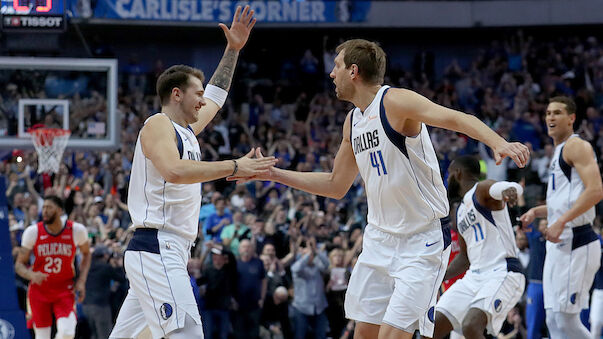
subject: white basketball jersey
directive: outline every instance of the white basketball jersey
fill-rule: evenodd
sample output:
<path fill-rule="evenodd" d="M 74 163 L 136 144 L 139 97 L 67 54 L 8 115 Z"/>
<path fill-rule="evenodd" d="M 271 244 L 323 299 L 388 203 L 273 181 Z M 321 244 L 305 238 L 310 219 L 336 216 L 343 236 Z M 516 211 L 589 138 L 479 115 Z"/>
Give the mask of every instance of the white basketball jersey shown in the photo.
<path fill-rule="evenodd" d="M 134 153 L 128 196 L 128 207 L 134 228 L 155 228 L 180 235 L 191 241 L 196 241 L 198 229 L 198 220 L 201 203 L 201 184 L 177 184 L 166 182 L 154 165 L 143 153 L 139 134 Z M 201 153 L 197 139 L 190 126 L 185 128 L 171 121 L 177 135 L 177 144 L 181 159 L 201 161 Z"/>
<path fill-rule="evenodd" d="M 562 215 L 573 206 L 575 202 L 584 190 L 584 185 L 577 171 L 563 160 L 562 153 L 567 140 L 556 146 L 555 151 L 550 166 L 550 177 L 548 183 L 546 200 L 548 224 L 551 225 Z M 570 227 L 579 226 L 593 223 L 595 216 L 595 208 L 594 206 L 586 212 L 567 223 L 565 227 Z M 578 137 L 576 133 L 569 138 Z"/>
<path fill-rule="evenodd" d="M 387 119 L 382 98 L 390 86 L 383 86 L 363 113 L 359 108 L 353 109 L 351 123 L 351 141 L 358 168 L 366 186 L 368 209 L 368 223 L 386 232 L 410 234 L 430 230 L 433 226 L 433 221 L 448 216 L 449 208 L 446 191 L 442 181 L 438 161 L 426 127 L 423 123 L 420 132 L 416 137 L 405 137 L 393 129 Z"/>
<path fill-rule="evenodd" d="M 477 184 L 463 196 L 463 200 L 457 211 L 457 229 L 465 241 L 471 270 L 477 270 L 494 267 L 493 266 L 506 264 L 506 258 L 517 258 L 518 252 L 512 225 L 506 204 L 502 210 L 493 211 L 479 204 L 475 195 Z"/>

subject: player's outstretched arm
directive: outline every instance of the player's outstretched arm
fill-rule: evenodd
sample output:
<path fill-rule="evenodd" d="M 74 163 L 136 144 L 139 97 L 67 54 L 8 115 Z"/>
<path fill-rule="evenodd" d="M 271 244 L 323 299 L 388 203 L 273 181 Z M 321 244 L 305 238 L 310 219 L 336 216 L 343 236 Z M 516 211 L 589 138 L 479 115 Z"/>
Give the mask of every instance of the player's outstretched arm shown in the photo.
<path fill-rule="evenodd" d="M 188 184 L 211 181 L 232 175 L 251 176 L 267 173 L 269 168 L 277 163 L 275 157 L 267 157 L 260 159 L 252 159 L 254 149 L 244 157 L 235 160 L 215 161 L 210 162 L 187 160 L 180 159 L 179 152 L 177 148 L 176 137 L 174 128 L 168 117 L 158 114 L 149 119 L 141 131 L 140 137 L 142 146 L 142 150 L 146 157 L 150 159 L 161 175 L 167 182 L 181 184 Z"/>
<path fill-rule="evenodd" d="M 457 276 L 464 272 L 470 267 L 470 263 L 467 254 L 466 244 L 462 236 L 459 233 L 459 238 L 458 236 L 460 250 L 458 254 L 454 258 L 448 267 L 443 280 L 448 280 Z"/>
<path fill-rule="evenodd" d="M 199 111 L 198 121 L 191 125 L 195 134 L 198 135 L 215 116 L 222 106 L 228 92 L 230 88 L 240 50 L 244 47 L 249 37 L 251 31 L 256 22 L 256 18 L 253 17 L 254 13 L 247 4 L 242 11 L 240 6 L 237 7 L 230 28 L 220 22 L 219 27 L 223 30 L 227 40 L 227 45 L 223 56 L 217 68 L 212 77 L 209 81 L 205 93 L 206 103 Z M 215 86 L 217 90 L 208 90 L 210 85 Z"/>
<path fill-rule="evenodd" d="M 475 116 L 441 106 L 431 101 L 417 93 L 409 90 L 403 89 L 391 88 L 384 97 L 384 105 L 387 112 L 392 112 L 402 119 L 408 119 L 423 122 L 429 125 L 456 131 L 467 135 L 472 138 L 480 141 L 487 145 L 492 149 L 495 156 L 496 163 L 500 164 L 503 158 L 510 157 L 519 167 L 523 168 L 528 162 L 530 156 L 528 148 L 524 145 L 520 143 L 510 143 L 496 133 Z"/>
<path fill-rule="evenodd" d="M 546 234 L 547 241 L 558 242 L 561 234 L 566 224 L 587 211 L 598 203 L 603 199 L 603 186 L 599 169 L 594 152 L 590 143 L 578 138 L 570 138 L 564 147 L 562 156 L 567 163 L 575 168 L 579 175 L 584 185 L 584 190 L 580 195 L 571 208 L 562 215 L 552 224 L 548 226 Z"/>
<path fill-rule="evenodd" d="M 504 209 L 505 203 L 512 207 L 517 204 L 518 196 L 523 195 L 523 188 L 519 183 L 505 181 L 497 182 L 493 180 L 485 180 L 478 183 L 476 190 L 476 197 L 478 202 L 490 210 L 495 211 Z"/>
<path fill-rule="evenodd" d="M 343 129 L 343 139 L 334 161 L 334 167 L 331 173 L 307 172 L 301 172 L 285 170 L 277 168 L 271 168 L 269 172 L 264 174 L 252 177 L 247 177 L 240 175 L 228 178 L 228 180 L 266 180 L 278 182 L 291 187 L 313 194 L 338 199 L 343 198 L 353 183 L 358 173 L 358 170 L 352 148 L 350 138 L 350 124 L 351 114 L 347 115 Z M 262 156 L 258 149 L 256 156 L 260 159 Z"/>

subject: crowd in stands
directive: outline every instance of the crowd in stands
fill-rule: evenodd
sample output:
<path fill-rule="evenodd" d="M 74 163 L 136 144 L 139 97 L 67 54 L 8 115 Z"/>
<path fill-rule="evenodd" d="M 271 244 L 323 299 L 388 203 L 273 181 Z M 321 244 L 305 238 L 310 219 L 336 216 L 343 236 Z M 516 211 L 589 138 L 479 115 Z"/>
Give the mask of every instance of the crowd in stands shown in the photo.
<path fill-rule="evenodd" d="M 236 185 L 223 180 L 204 184 L 198 236 L 188 267 L 207 338 L 305 338 L 307 334 L 317 338 L 352 338 L 354 325 L 343 316 L 343 300 L 351 270 L 362 248 L 362 238 L 367 210 L 364 184 L 359 177 L 342 200 L 324 199 L 272 183 L 258 182 Z M 525 143 L 532 151 L 531 164 L 520 170 L 509 160 L 496 167 L 490 150 L 463 135 L 435 128 L 430 133 L 444 177 L 450 161 L 458 155 L 474 154 L 482 159 L 485 178 L 518 181 L 525 186 L 525 206 L 530 207 L 543 202 L 553 148 L 543 118 L 548 97 L 567 94 L 577 101 L 579 120 L 576 131 L 592 144 L 601 165 L 603 156 L 603 45 L 593 37 L 570 37 L 540 41 L 519 32 L 502 41 L 495 41 L 479 50 L 469 67 L 462 68 L 455 59 L 439 75 L 418 56 L 413 69 L 389 69 L 384 83 L 414 90 L 440 104 L 475 115 L 507 139 Z M 127 203 L 128 184 L 135 141 L 143 121 L 161 109 L 150 87 L 163 67 L 159 62 L 156 69 L 145 74 L 122 72 L 118 109 L 122 117 L 121 148 L 110 152 L 67 151 L 59 173 L 51 175 L 37 173 L 37 154 L 29 151 L 15 151 L 10 159 L 0 163 L 0 172 L 6 180 L 12 246 L 17 249 L 24 228 L 40 220 L 41 196 L 55 194 L 64 198 L 68 217 L 87 226 L 94 254 L 84 304 L 78 306 L 78 337 L 106 338 L 128 286 L 123 270 L 123 253 L 131 234 Z M 255 146 L 261 146 L 264 153 L 280 158 L 279 167 L 304 171 L 330 171 L 342 136 L 343 121 L 351 105 L 335 99 L 328 77 L 334 53 L 327 49 L 323 56 L 315 56 L 309 50 L 294 63 L 282 64 L 282 79 L 269 81 L 261 77 L 253 60 L 242 60 L 238 68 L 232 95 L 223 109 L 198 137 L 204 159 L 208 161 L 242 156 Z M 524 314 L 520 306 L 509 315 L 505 338 L 522 338 Z M 7 115 L 6 107 L 16 95 L 26 97 L 32 94 L 19 92 L 20 87 L 9 81 L 3 90 L 0 111 Z M 603 212 L 600 203 L 594 227 L 599 232 Z M 20 296 L 25 296 L 26 282 L 17 277 Z M 528 267 L 529 256 L 522 261 Z"/>

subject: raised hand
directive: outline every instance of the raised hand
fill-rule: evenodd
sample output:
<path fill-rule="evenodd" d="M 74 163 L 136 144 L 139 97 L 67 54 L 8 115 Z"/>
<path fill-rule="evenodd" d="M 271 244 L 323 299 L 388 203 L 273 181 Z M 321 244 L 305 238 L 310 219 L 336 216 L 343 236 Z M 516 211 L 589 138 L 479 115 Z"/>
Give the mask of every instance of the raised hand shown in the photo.
<path fill-rule="evenodd" d="M 253 17 L 254 11 L 250 9 L 249 4 L 241 11 L 241 6 L 237 6 L 230 29 L 224 24 L 220 22 L 219 26 L 224 31 L 229 47 L 238 51 L 242 49 L 246 43 L 249 37 L 251 31 L 256 22 L 256 18 Z"/>
<path fill-rule="evenodd" d="M 506 142 L 493 150 L 494 152 L 495 160 L 497 165 L 501 164 L 503 158 L 510 157 L 515 163 L 518 167 L 522 168 L 526 166 L 529 161 L 530 153 L 528 147 L 520 143 L 516 142 L 510 143 Z"/>

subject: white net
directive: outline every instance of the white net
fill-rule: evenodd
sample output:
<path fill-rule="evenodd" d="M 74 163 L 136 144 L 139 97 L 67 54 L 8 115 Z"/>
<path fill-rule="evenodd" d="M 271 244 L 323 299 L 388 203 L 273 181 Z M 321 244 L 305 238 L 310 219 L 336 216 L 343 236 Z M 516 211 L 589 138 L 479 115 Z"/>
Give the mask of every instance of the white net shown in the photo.
<path fill-rule="evenodd" d="M 34 146 L 38 155 L 38 173 L 57 173 L 59 170 L 63 154 L 71 133 L 69 130 L 58 129 L 54 128 L 41 128 L 28 131 L 32 136 Z"/>

